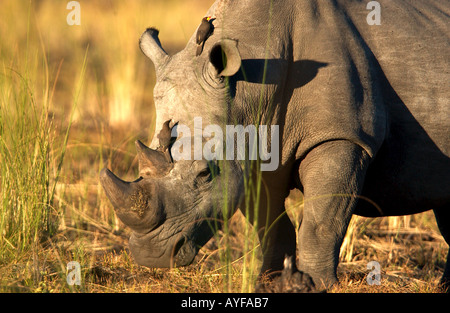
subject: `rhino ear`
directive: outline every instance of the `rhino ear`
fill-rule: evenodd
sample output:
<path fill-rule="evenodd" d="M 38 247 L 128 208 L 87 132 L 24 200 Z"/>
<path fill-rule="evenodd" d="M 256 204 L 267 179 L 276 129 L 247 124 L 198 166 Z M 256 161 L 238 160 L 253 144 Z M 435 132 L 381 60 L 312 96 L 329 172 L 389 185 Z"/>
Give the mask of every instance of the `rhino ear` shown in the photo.
<path fill-rule="evenodd" d="M 214 45 L 210 51 L 209 58 L 210 62 L 214 67 L 216 69 L 219 76 L 233 76 L 240 69 L 241 65 L 241 58 L 237 46 L 237 42 L 234 40 L 228 39 L 224 39 Z"/>
<path fill-rule="evenodd" d="M 159 38 L 158 39 L 159 31 L 154 28 L 148 28 L 142 35 L 139 41 L 139 45 L 142 51 L 154 64 L 157 71 L 158 71 L 160 67 L 164 64 L 169 57 L 161 45 Z"/>

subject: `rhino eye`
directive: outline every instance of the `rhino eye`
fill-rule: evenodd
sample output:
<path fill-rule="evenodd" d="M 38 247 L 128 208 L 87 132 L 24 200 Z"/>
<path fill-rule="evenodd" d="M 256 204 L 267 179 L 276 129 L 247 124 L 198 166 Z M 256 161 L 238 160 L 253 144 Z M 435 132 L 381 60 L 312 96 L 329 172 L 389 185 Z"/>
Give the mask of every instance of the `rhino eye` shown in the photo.
<path fill-rule="evenodd" d="M 208 167 L 204 169 L 198 174 L 197 175 L 194 181 L 194 187 L 197 188 L 202 185 L 211 181 L 212 179 L 212 175 L 211 171 L 209 167 Z"/>
<path fill-rule="evenodd" d="M 196 173 L 197 173 L 194 179 L 194 188 L 197 188 L 207 183 L 211 182 L 214 178 L 216 176 L 220 174 L 220 169 L 217 163 L 213 161 L 209 161 L 203 160 L 195 163 Z"/>

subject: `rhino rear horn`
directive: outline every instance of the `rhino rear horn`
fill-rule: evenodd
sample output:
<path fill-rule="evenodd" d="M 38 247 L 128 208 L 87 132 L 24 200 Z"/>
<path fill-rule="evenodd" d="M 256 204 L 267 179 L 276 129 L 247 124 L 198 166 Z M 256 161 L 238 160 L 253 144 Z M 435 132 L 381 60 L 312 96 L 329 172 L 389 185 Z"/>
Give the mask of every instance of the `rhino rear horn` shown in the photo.
<path fill-rule="evenodd" d="M 148 147 L 140 141 L 138 139 L 135 143 L 138 154 L 139 166 L 139 172 L 142 177 L 159 177 L 164 176 L 172 169 L 173 165 L 170 161 L 165 153 L 159 150 L 155 150 Z"/>

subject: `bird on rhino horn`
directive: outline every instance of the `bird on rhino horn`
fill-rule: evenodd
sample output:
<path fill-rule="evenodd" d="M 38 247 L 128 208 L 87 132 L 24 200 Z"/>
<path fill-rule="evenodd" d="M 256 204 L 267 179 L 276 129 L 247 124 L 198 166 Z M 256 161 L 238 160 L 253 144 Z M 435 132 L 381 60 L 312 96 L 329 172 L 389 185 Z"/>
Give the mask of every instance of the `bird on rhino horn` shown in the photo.
<path fill-rule="evenodd" d="M 159 146 L 156 150 L 148 147 L 139 140 L 136 141 L 136 148 L 138 152 L 139 166 L 139 172 L 141 177 L 158 176 L 164 175 L 170 171 L 173 167 L 173 160 L 170 153 L 170 149 L 176 139 L 171 136 L 173 128 L 177 123 L 170 127 L 171 120 L 167 120 L 164 124 L 160 132 L 157 136 L 159 140 Z"/>

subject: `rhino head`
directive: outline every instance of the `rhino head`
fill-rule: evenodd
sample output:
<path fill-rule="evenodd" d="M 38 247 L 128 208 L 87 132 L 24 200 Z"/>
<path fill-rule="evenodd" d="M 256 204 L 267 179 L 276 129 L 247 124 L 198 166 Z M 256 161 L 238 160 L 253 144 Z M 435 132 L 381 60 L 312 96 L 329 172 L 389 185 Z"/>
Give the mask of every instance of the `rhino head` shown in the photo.
<path fill-rule="evenodd" d="M 162 143 L 158 149 L 151 149 L 139 141 L 135 141 L 138 153 L 140 178 L 132 182 L 123 181 L 106 168 L 101 171 L 100 180 L 107 196 L 112 204 L 119 219 L 132 230 L 129 242 L 129 248 L 137 263 L 144 266 L 163 268 L 190 265 L 199 250 L 213 235 L 220 227 L 225 212 L 233 212 L 238 202 L 242 173 L 239 165 L 232 162 L 223 167 L 218 161 L 196 160 L 181 160 L 174 162 L 170 153 L 170 146 L 166 147 Z"/>
<path fill-rule="evenodd" d="M 159 135 L 154 137 L 149 148 L 137 140 L 136 145 L 138 151 L 140 177 L 132 182 L 126 182 L 117 177 L 107 169 L 103 169 L 100 175 L 100 181 L 120 220 L 132 230 L 129 245 L 130 250 L 137 263 L 149 267 L 168 267 L 188 265 L 192 262 L 200 247 L 206 243 L 220 226 L 220 222 L 224 217 L 230 217 L 239 203 L 243 187 L 243 172 L 239 161 L 231 160 L 226 161 L 206 159 L 177 159 L 173 157 L 172 149 L 173 141 L 168 140 L 174 133 L 169 125 L 171 119 L 192 129 L 195 117 L 202 117 L 204 124 L 224 125 L 228 123 L 230 100 L 226 79 L 232 76 L 239 70 L 241 63 L 236 41 L 220 38 L 207 42 L 205 49 L 200 56 L 195 56 L 197 45 L 192 37 L 185 49 L 170 57 L 164 50 L 158 38 L 158 30 L 149 27 L 140 38 L 140 47 L 143 52 L 154 63 L 157 81 L 153 92 L 156 109 L 156 126 L 163 125 Z M 175 131 L 174 139 L 178 136 Z"/>

